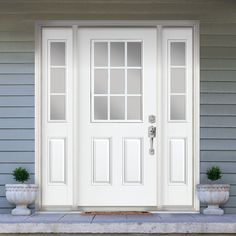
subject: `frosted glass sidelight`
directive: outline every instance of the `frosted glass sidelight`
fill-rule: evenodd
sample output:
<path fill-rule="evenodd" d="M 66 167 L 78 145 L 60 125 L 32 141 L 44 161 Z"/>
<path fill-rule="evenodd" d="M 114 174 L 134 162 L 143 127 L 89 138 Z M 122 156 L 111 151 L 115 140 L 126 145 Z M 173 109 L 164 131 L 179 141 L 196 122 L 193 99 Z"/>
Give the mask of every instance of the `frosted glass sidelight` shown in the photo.
<path fill-rule="evenodd" d="M 142 87 L 141 70 L 133 69 L 128 69 L 127 74 L 127 93 L 130 94 L 140 94 L 141 92 Z"/>
<path fill-rule="evenodd" d="M 171 68 L 171 92 L 174 93 L 184 93 L 186 92 L 185 75 L 185 71 L 187 71 L 183 68 Z"/>
<path fill-rule="evenodd" d="M 94 65 L 97 66 L 108 66 L 108 43 L 106 42 L 95 42 L 94 45 Z"/>
<path fill-rule="evenodd" d="M 65 105 L 65 95 L 51 95 L 50 98 L 50 120 L 65 120 L 66 116 Z"/>
<path fill-rule="evenodd" d="M 170 112 L 170 119 L 173 120 L 184 120 L 186 119 L 185 96 L 186 95 L 171 95 Z"/>
<path fill-rule="evenodd" d="M 125 47 L 124 42 L 111 42 L 110 45 L 110 65 L 113 66 L 124 66 L 125 64 Z"/>
<path fill-rule="evenodd" d="M 106 120 L 108 118 L 107 113 L 107 107 L 108 109 L 107 101 L 107 97 L 105 96 L 101 96 L 103 97 L 94 97 L 94 119 L 97 120 Z"/>
<path fill-rule="evenodd" d="M 142 106 L 141 97 L 132 96 L 132 97 L 130 96 L 128 97 L 127 98 L 127 119 L 130 120 L 141 120 L 142 118 Z"/>
<path fill-rule="evenodd" d="M 117 96 L 114 96 L 110 97 L 110 119 L 113 120 L 121 120 L 125 119 L 125 97 L 121 96 L 123 97 Z"/>
<path fill-rule="evenodd" d="M 124 94 L 125 90 L 125 70 L 123 69 L 111 69 L 110 72 L 110 93 L 113 94 Z"/>
<path fill-rule="evenodd" d="M 50 57 L 51 65 L 56 66 L 64 66 L 65 64 L 65 42 L 51 42 L 50 45 Z"/>
<path fill-rule="evenodd" d="M 171 52 L 171 65 L 174 66 L 184 66 L 185 64 L 185 42 L 171 42 L 171 46 L 170 44 L 171 50 L 170 50 Z"/>
<path fill-rule="evenodd" d="M 108 70 L 104 69 L 95 69 L 94 72 L 94 93 L 97 94 L 107 94 L 108 90 Z"/>
<path fill-rule="evenodd" d="M 141 42 L 127 42 L 127 66 L 130 66 L 137 67 L 141 66 Z"/>
<path fill-rule="evenodd" d="M 63 68 L 51 68 L 50 85 L 50 89 L 51 93 L 65 93 L 65 69 Z"/>

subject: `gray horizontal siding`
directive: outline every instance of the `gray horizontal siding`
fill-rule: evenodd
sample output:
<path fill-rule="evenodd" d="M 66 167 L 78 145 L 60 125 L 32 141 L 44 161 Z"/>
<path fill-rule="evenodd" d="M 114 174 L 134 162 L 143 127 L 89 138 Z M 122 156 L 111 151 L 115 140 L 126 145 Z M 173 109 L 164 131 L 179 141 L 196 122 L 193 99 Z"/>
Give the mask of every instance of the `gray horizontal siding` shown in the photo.
<path fill-rule="evenodd" d="M 221 182 L 232 183 L 229 202 L 224 207 L 227 213 L 236 213 L 236 78 L 236 21 L 235 0 L 222 1 L 218 0 L 189 0 L 187 4 L 186 0 L 160 0 L 156 1 L 150 0 L 112 0 L 108 1 L 102 0 L 98 1 L 92 0 L 83 1 L 77 0 L 54 0 L 44 1 L 40 0 L 30 1 L 20 1 L 12 0 L 11 2 L 3 1 L 0 5 L 0 212 L 8 213 L 12 206 L 6 201 L 5 196 L 4 184 L 14 182 L 10 173 L 17 165 L 26 166 L 33 174 L 34 168 L 34 36 L 34 27 L 35 19 L 45 20 L 62 19 L 60 20 L 89 19 L 166 19 L 194 20 L 198 19 L 201 21 L 200 28 L 201 33 L 200 44 L 201 69 L 200 73 L 201 79 L 201 115 L 200 120 L 201 134 L 201 183 L 206 181 L 206 169 L 213 165 L 221 166 L 224 175 Z"/>
<path fill-rule="evenodd" d="M 213 128 L 224 127 L 232 128 L 230 127 L 236 127 L 236 117 L 234 116 L 223 115 L 221 116 L 214 116 L 206 114 L 205 116 L 201 115 L 200 120 L 200 124 L 201 128 L 205 128 L 205 127 L 209 128 L 209 127 Z"/>
<path fill-rule="evenodd" d="M 200 134 L 201 138 L 200 147 L 201 151 L 200 154 L 201 164 L 200 162 L 201 182 L 203 183 L 207 183 L 206 174 L 207 169 L 214 165 L 218 166 L 222 169 L 223 177 L 218 182 L 231 184 L 230 196 L 229 201 L 224 205 L 225 213 L 236 213 L 236 128 L 236 39 L 235 23 L 234 22 L 226 24 L 205 24 L 201 29 L 201 46 L 200 50 L 201 62 L 201 82 L 200 86 L 201 94 L 200 98 L 201 108 Z"/>
<path fill-rule="evenodd" d="M 34 118 L 32 117 L 13 117 L 15 118 L 3 117 L 5 118 L 0 118 L 0 129 L 4 130 L 17 129 L 33 129 L 34 127 Z"/>

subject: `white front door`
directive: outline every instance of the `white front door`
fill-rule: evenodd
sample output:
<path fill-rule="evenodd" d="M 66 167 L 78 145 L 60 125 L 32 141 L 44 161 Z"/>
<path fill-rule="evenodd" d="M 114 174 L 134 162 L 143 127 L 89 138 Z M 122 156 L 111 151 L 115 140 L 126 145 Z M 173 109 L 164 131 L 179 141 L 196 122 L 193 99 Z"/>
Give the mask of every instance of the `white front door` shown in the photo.
<path fill-rule="evenodd" d="M 104 209 L 122 208 L 129 209 L 194 210 L 194 185 L 197 181 L 193 171 L 194 165 L 195 140 L 194 125 L 193 107 L 196 84 L 193 79 L 193 33 L 191 27 L 79 27 L 75 28 L 44 28 L 42 34 L 42 169 L 42 204 L 44 208 L 57 207 Z"/>
<path fill-rule="evenodd" d="M 157 100 L 156 95 L 156 28 L 80 28 L 78 32 L 78 53 L 79 57 L 77 87 L 77 112 L 78 156 L 79 160 L 78 167 L 78 206 L 155 206 L 157 202 L 157 157 L 154 149 L 154 154 L 149 154 L 150 142 L 148 135 L 149 121 L 149 115 L 156 115 Z M 156 148 L 155 138 L 153 148 Z"/>

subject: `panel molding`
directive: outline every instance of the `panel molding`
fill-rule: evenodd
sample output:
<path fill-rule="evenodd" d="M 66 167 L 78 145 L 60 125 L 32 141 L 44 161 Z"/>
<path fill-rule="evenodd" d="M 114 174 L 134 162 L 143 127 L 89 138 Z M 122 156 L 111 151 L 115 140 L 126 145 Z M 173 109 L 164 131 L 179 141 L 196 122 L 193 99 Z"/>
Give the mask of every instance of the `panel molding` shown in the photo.
<path fill-rule="evenodd" d="M 60 184 L 66 184 L 66 160 L 67 152 L 66 137 L 52 137 L 48 138 L 48 159 L 49 163 L 48 164 L 48 177 L 49 175 L 48 181 L 49 185 Z M 55 159 L 60 156 L 60 160 Z M 59 142 L 61 142 L 60 146 L 61 145 L 63 146 L 59 147 Z M 58 165 L 55 168 L 54 164 Z M 54 158 L 53 155 L 57 155 Z M 58 153 L 61 151 L 63 153 Z M 57 147 L 52 147 L 55 146 Z M 58 172 L 60 171 L 61 173 Z"/>
<path fill-rule="evenodd" d="M 92 182 L 92 185 L 110 185 L 111 183 L 112 170 L 111 167 L 111 155 L 112 157 L 111 148 L 111 137 L 102 137 L 96 138 L 98 137 L 93 137 L 92 140 L 92 174 L 91 178 Z M 98 147 L 98 142 L 103 146 L 103 149 L 106 145 L 106 149 L 105 154 L 102 148 L 102 147 Z M 99 161 L 101 165 L 102 164 L 106 163 L 106 169 L 103 169 L 102 165 L 98 166 Z M 100 150 L 100 153 L 96 152 Z M 105 143 L 101 144 L 101 142 Z M 103 159 L 106 158 L 106 160 Z"/>
<path fill-rule="evenodd" d="M 168 141 L 169 147 L 168 146 L 169 153 L 168 151 L 169 167 L 169 184 L 186 184 L 187 170 L 186 166 L 187 166 L 186 160 L 187 161 L 186 157 L 187 151 L 187 137 L 170 137 Z M 176 150 L 176 142 L 181 142 L 179 141 L 183 142 L 182 145 L 182 150 L 181 150 L 177 147 L 178 150 Z M 175 156 L 179 160 L 174 160 Z M 182 163 L 180 166 L 180 161 L 179 159 L 181 159 Z M 180 154 L 184 155 L 181 158 Z M 177 165 L 179 169 L 176 170 L 176 169 Z M 181 171 L 182 171 L 182 173 L 178 173 Z M 175 141 L 175 145 L 174 143 Z M 177 157 L 176 155 L 177 153 Z"/>
<path fill-rule="evenodd" d="M 123 172 L 122 170 L 123 176 L 123 185 L 138 185 L 143 184 L 143 138 L 135 137 L 134 138 L 130 137 L 125 137 L 122 139 L 123 153 L 123 166 L 122 164 Z M 138 141 L 138 146 L 140 146 L 132 149 L 136 151 L 139 150 L 139 153 L 135 153 L 138 155 L 138 159 L 135 160 L 139 162 L 137 163 L 136 164 L 138 169 L 136 169 L 136 173 L 137 180 L 135 180 L 135 176 L 128 176 L 129 173 L 128 172 L 132 170 L 133 172 L 135 167 L 134 165 L 130 166 L 130 170 L 128 166 L 128 165 L 133 163 L 126 163 L 129 162 L 134 161 L 134 153 L 130 153 L 131 150 L 128 150 L 128 142 L 132 142 L 133 144 L 130 145 L 134 145 L 134 140 L 137 144 Z M 130 160 L 126 159 L 129 158 Z M 130 178 L 131 180 L 128 179 Z M 131 160 L 130 158 L 131 156 Z"/>

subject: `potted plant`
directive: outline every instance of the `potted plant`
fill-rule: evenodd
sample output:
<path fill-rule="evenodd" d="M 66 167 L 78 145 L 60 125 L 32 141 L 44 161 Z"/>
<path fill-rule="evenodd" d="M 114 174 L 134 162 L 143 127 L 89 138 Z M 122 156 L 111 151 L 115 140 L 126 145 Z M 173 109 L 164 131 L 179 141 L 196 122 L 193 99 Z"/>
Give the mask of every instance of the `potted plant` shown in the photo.
<path fill-rule="evenodd" d="M 218 207 L 221 205 L 227 202 L 229 198 L 229 194 L 230 186 L 229 184 L 218 184 L 213 182 L 221 179 L 222 175 L 222 173 L 219 167 L 215 166 L 213 166 L 213 167 L 207 170 L 207 178 L 213 183 L 205 184 L 201 184 L 197 185 L 197 194 L 200 201 L 208 206 L 207 208 L 203 210 L 203 214 L 212 215 L 222 215 L 224 214 L 224 210 Z"/>
<path fill-rule="evenodd" d="M 17 208 L 15 208 L 11 211 L 12 215 L 29 215 L 31 214 L 31 210 L 27 208 L 28 205 L 34 203 L 35 200 L 37 195 L 37 189 L 38 191 L 37 185 L 33 184 L 28 184 L 24 183 L 27 182 L 30 178 L 29 172 L 25 169 L 21 167 L 19 167 L 14 170 L 12 174 L 13 175 L 15 180 L 21 184 L 7 184 L 5 185 L 6 191 L 6 197 L 9 202 L 15 204 Z"/>

